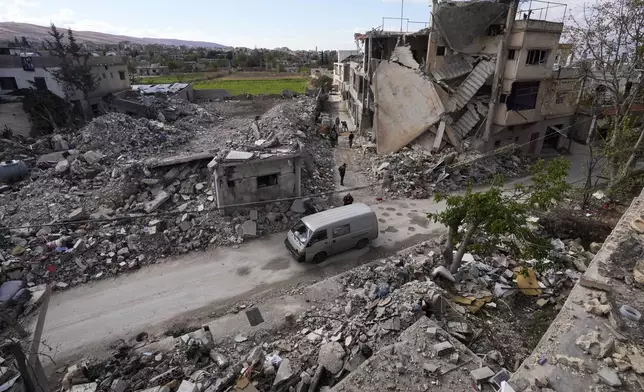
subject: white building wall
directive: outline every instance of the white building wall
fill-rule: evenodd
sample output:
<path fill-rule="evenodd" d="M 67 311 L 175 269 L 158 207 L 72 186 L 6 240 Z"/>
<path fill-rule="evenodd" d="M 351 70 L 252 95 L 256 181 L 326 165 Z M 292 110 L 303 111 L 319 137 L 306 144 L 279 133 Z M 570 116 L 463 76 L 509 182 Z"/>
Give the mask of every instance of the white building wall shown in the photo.
<path fill-rule="evenodd" d="M 0 77 L 14 77 L 18 88 L 20 89 L 25 88 L 33 88 L 34 77 L 44 77 L 48 88 L 51 92 L 64 99 L 64 93 L 62 88 L 49 71 L 42 68 L 36 68 L 35 71 L 26 71 L 22 68 L 0 68 Z M 12 90 L 0 90 L 0 94 L 9 93 Z M 59 68 L 53 68 L 50 70 L 55 70 Z"/>

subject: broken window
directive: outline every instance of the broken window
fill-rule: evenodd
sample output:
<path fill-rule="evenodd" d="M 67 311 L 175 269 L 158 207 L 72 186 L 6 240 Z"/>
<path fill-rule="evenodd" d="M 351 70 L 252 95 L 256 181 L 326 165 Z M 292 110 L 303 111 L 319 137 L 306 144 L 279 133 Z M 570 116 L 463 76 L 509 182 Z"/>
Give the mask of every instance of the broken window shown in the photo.
<path fill-rule="evenodd" d="M 269 175 L 261 176 L 257 177 L 257 188 L 261 188 L 266 187 L 273 186 L 278 184 L 278 174 L 271 174 Z"/>
<path fill-rule="evenodd" d="M 92 104 L 91 107 L 92 112 L 94 116 L 99 116 L 100 114 L 100 109 L 98 104 Z"/>
<path fill-rule="evenodd" d="M 508 52 L 508 59 L 510 60 L 514 60 L 515 58 L 516 53 L 515 49 L 510 49 Z"/>
<path fill-rule="evenodd" d="M 120 80 L 125 80 L 125 72 L 123 71 L 119 71 L 119 74 Z"/>
<path fill-rule="evenodd" d="M 351 225 L 347 224 L 345 225 L 336 227 L 332 229 L 332 232 L 333 238 L 336 238 L 344 236 L 350 234 L 351 230 L 350 231 L 350 226 Z"/>
<path fill-rule="evenodd" d="M 318 242 L 327 240 L 328 238 L 327 230 L 323 228 L 323 230 L 315 232 L 311 237 L 309 241 L 308 246 L 310 246 L 313 244 Z"/>
<path fill-rule="evenodd" d="M 500 35 L 503 31 L 503 25 L 499 24 L 495 24 L 491 25 L 487 28 L 486 33 L 487 36 L 495 36 Z"/>
<path fill-rule="evenodd" d="M 526 60 L 526 64 L 531 65 L 542 65 L 546 63 L 547 61 L 548 55 L 548 51 L 546 50 L 529 50 L 528 55 Z"/>
<path fill-rule="evenodd" d="M 47 90 L 47 86 L 46 81 L 44 77 L 34 77 L 34 86 L 35 86 L 37 90 L 44 91 L 42 90 Z"/>
<path fill-rule="evenodd" d="M 536 107 L 537 100 L 540 83 L 539 81 L 534 81 L 530 82 L 515 82 L 512 86 L 512 91 L 506 100 L 507 109 L 517 111 L 535 109 Z"/>
<path fill-rule="evenodd" d="M 15 90 L 19 87 L 17 87 L 16 79 L 13 77 L 0 77 L 0 90 Z"/>
<path fill-rule="evenodd" d="M 437 46 L 436 55 L 439 56 L 445 56 L 446 51 L 446 47 L 444 46 Z"/>

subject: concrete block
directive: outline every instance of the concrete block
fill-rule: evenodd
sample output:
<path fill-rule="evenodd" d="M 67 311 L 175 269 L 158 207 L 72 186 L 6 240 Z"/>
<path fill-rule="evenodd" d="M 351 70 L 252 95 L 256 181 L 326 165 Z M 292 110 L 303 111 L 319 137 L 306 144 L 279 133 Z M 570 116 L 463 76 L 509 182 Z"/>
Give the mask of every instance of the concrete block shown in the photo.
<path fill-rule="evenodd" d="M 257 225 L 256 221 L 248 220 L 247 219 L 241 226 L 242 233 L 244 237 L 255 237 L 257 234 Z"/>
<path fill-rule="evenodd" d="M 71 387 L 70 392 L 95 392 L 97 388 L 97 383 L 93 382 L 95 383 L 88 383 L 84 384 L 74 385 Z"/>
<path fill-rule="evenodd" d="M 189 381 L 185 380 L 183 380 L 176 392 L 195 392 L 199 391 L 197 385 Z"/>
<path fill-rule="evenodd" d="M 256 210 L 251 210 L 250 213 L 250 220 L 257 221 L 258 217 L 258 211 Z"/>
<path fill-rule="evenodd" d="M 293 374 L 290 364 L 290 362 L 288 359 L 284 358 L 281 362 L 274 380 L 273 385 L 276 385 L 285 380 L 287 380 L 291 378 Z"/>
<path fill-rule="evenodd" d="M 307 210 L 306 209 L 304 205 L 304 200 L 302 199 L 297 199 L 295 200 L 294 200 L 291 206 L 291 211 L 298 213 L 303 213 Z"/>
<path fill-rule="evenodd" d="M 488 380 L 489 378 L 493 377 L 495 373 L 488 367 L 481 367 L 483 368 L 476 369 L 471 371 L 470 373 L 472 377 L 475 381 L 477 383 Z"/>
<path fill-rule="evenodd" d="M 438 356 L 442 356 L 450 353 L 454 351 L 454 347 L 453 346 L 450 342 L 446 341 L 445 342 L 441 342 L 434 345 L 433 347 L 435 351 L 436 351 Z"/>

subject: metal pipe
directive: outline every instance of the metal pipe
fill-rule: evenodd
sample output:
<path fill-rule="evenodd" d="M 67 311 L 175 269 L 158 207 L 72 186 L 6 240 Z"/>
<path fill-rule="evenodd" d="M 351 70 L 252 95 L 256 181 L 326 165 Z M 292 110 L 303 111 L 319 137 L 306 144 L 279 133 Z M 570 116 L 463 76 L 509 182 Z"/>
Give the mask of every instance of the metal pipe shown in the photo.
<path fill-rule="evenodd" d="M 401 21 L 400 28 L 400 32 L 403 32 L 403 16 L 404 4 L 404 0 L 401 0 L 401 17 L 400 15 Z"/>

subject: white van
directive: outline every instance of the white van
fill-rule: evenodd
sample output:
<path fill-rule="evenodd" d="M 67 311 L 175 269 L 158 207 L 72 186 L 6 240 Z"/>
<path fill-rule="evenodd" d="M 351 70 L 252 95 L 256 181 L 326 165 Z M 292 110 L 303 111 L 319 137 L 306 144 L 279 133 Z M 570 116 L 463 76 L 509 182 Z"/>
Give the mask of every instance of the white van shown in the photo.
<path fill-rule="evenodd" d="M 332 209 L 304 217 L 288 232 L 285 242 L 286 247 L 299 262 L 312 261 L 318 263 L 324 261 L 330 255 L 354 248 L 361 249 L 368 245 L 370 241 L 378 237 L 378 224 L 375 212 L 365 204 L 358 203 Z"/>

